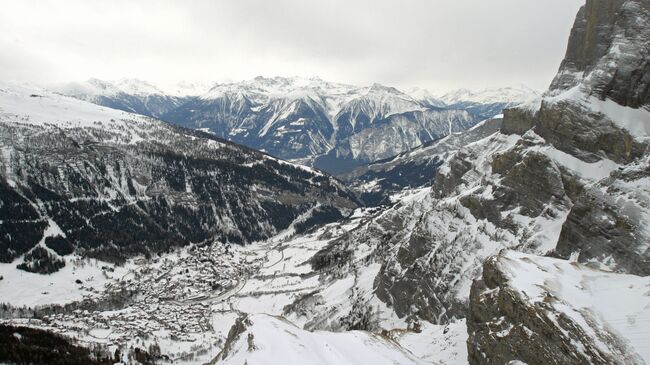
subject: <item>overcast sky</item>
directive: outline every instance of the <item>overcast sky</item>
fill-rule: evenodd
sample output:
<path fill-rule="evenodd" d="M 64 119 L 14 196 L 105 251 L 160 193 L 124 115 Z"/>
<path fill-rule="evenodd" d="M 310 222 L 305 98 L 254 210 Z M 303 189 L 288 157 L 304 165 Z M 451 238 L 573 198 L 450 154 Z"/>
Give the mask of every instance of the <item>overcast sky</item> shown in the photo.
<path fill-rule="evenodd" d="M 378 82 L 403 88 L 418 86 L 437 91 L 463 87 L 476 88 L 524 84 L 539 89 L 545 89 L 555 73 L 564 54 L 571 25 L 582 0 L 230 0 L 190 1 L 154 0 L 68 0 L 64 1 L 0 0 L 0 79 L 40 83 L 76 81 L 94 77 L 109 79 L 132 77 L 166 83 L 181 80 L 237 81 L 258 76 L 319 76 L 323 79 L 362 85 Z"/>

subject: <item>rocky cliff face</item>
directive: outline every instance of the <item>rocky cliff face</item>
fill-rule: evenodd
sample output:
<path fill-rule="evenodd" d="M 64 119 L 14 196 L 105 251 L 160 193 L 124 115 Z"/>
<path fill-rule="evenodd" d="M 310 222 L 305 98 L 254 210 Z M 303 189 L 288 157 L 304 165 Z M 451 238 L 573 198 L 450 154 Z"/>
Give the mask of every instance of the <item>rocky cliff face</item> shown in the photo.
<path fill-rule="evenodd" d="M 644 1 L 605 0 L 603 1 L 588 1 L 578 14 L 570 36 L 567 53 L 558 74 L 551 84 L 551 91 L 570 89 L 581 84 L 591 89 L 594 95 L 602 99 L 609 98 L 621 105 L 636 108 L 650 104 L 650 66 L 649 55 L 650 31 L 647 24 L 647 14 L 650 10 L 650 4 Z"/>
<path fill-rule="evenodd" d="M 545 138 L 557 148 L 580 157 L 584 160 L 596 160 L 602 155 L 617 162 L 628 163 L 640 157 L 646 150 L 645 137 L 650 129 L 650 124 L 643 113 L 626 112 L 625 107 L 648 110 L 649 80 L 650 30 L 647 25 L 650 9 L 647 1 L 590 1 L 579 11 L 570 39 L 566 56 L 549 90 L 539 105 L 533 108 L 534 115 L 506 118 L 504 133 L 520 133 L 522 129 L 534 127 L 535 132 Z"/>
<path fill-rule="evenodd" d="M 572 252 L 580 252 L 580 261 L 607 262 L 623 271 L 646 275 L 648 271 L 647 233 L 643 227 L 648 216 L 648 137 L 650 133 L 650 102 L 647 98 L 649 77 L 648 56 L 650 49 L 650 4 L 646 1 L 589 1 L 579 12 L 570 39 L 566 57 L 549 91 L 542 100 L 538 110 L 513 110 L 508 112 L 502 130 L 506 133 L 523 133 L 527 130 L 533 131 L 555 147 L 585 161 L 604 161 L 608 159 L 624 166 L 596 184 L 586 184 L 575 191 L 572 209 L 563 226 L 556 252 L 567 259 Z"/>
<path fill-rule="evenodd" d="M 201 132 L 174 127 L 155 120 L 109 109 L 53 94 L 3 86 L 0 92 L 0 145 L 1 155 L 0 204 L 0 260 L 8 263 L 25 254 L 26 269 L 45 272 L 55 270 L 60 257 L 74 252 L 110 261 L 120 261 L 133 254 L 167 251 L 174 246 L 214 241 L 243 243 L 266 238 L 288 227 L 298 218 L 306 222 L 319 222 L 326 218 L 314 216 L 324 211 L 327 217 L 336 217 L 329 208 L 344 212 L 357 206 L 355 198 L 335 180 L 317 171 L 287 163 Z"/>
<path fill-rule="evenodd" d="M 467 321 L 469 334 L 468 347 L 469 363 L 474 364 L 503 364 L 517 360 L 530 364 L 644 364 L 649 355 L 643 333 L 643 323 L 639 322 L 648 312 L 649 299 L 645 293 L 650 279 L 636 276 L 615 274 L 591 269 L 574 262 L 526 255 L 510 251 L 504 251 L 486 261 L 483 266 L 482 279 L 474 282 L 470 296 L 470 309 Z M 627 303 L 615 305 L 624 296 Z"/>

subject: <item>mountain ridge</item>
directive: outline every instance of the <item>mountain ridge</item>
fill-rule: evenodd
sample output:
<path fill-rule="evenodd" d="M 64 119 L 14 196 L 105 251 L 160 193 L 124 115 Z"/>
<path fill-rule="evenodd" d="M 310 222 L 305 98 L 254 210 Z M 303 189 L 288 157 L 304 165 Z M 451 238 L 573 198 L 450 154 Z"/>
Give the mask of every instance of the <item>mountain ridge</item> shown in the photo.
<path fill-rule="evenodd" d="M 494 91 L 489 105 L 473 102 L 459 103 L 455 106 L 446 105 L 424 89 L 403 92 L 395 88 L 376 83 L 368 86 L 357 86 L 325 81 L 319 78 L 281 77 L 259 77 L 250 80 L 213 84 L 204 94 L 181 97 L 161 94 L 155 86 L 140 80 L 123 80 L 121 86 L 94 80 L 89 83 L 106 84 L 107 93 L 89 91 L 85 95 L 80 87 L 69 87 L 67 94 L 102 105 L 152 116 L 193 129 L 209 130 L 219 136 L 269 153 L 276 156 L 323 169 L 333 173 L 345 172 L 359 165 L 390 157 L 432 140 L 472 126 L 478 119 L 477 115 L 490 117 L 501 112 L 504 106 L 518 103 L 519 99 L 498 101 L 499 97 L 509 98 L 508 93 Z M 390 137 L 392 142 L 382 145 L 376 141 Z"/>
<path fill-rule="evenodd" d="M 63 262 L 57 258 L 75 252 L 118 262 L 134 254 L 165 251 L 173 247 L 219 239 L 225 242 L 242 243 L 262 239 L 285 229 L 303 213 L 314 212 L 313 221 L 343 214 L 357 205 L 356 200 L 339 182 L 316 170 L 278 160 L 270 156 L 199 131 L 188 130 L 149 118 L 103 107 L 39 90 L 4 85 L 0 87 L 1 110 L 3 183 L 2 262 L 10 262 L 26 253 L 34 253 L 33 257 L 24 256 L 28 268 L 47 272 L 57 268 L 47 266 L 48 256 L 55 262 Z M 122 221 L 122 230 L 113 232 L 111 220 Z M 6 210 L 8 206 L 20 207 L 20 214 Z M 326 197 L 325 190 L 334 193 Z"/>

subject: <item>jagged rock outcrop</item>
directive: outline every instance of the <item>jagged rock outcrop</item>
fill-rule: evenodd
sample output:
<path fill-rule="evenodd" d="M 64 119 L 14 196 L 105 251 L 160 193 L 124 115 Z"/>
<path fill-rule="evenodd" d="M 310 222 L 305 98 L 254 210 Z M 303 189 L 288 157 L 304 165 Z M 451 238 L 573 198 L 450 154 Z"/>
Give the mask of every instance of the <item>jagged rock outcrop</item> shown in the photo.
<path fill-rule="evenodd" d="M 621 105 L 635 108 L 650 105 L 650 28 L 647 23 L 650 10 L 650 3 L 646 1 L 606 0 L 588 0 L 584 7 L 580 9 L 570 36 L 567 52 L 558 74 L 551 84 L 550 90 L 566 90 L 581 84 L 590 88 L 592 92 L 602 100 L 609 98 Z"/>
<path fill-rule="evenodd" d="M 567 258 L 574 254 L 578 254 L 579 262 L 602 263 L 619 271 L 639 275 L 650 275 L 650 238 L 646 229 L 650 215 L 650 161 L 646 158 L 634 164 L 612 173 L 611 177 L 603 180 L 595 185 L 586 187 L 575 200 L 571 211 L 562 227 L 555 253 L 561 257 Z"/>
<path fill-rule="evenodd" d="M 642 322 L 636 322 L 647 314 L 650 301 L 645 292 L 650 279 L 628 275 L 614 274 L 591 269 L 574 262 L 526 255 L 510 251 L 505 251 L 485 261 L 481 280 L 475 281 L 471 290 L 469 311 L 467 322 L 469 337 L 467 344 L 469 364 L 504 364 L 516 360 L 532 364 L 644 364 L 649 354 L 643 336 L 638 335 L 644 326 Z M 611 296 L 615 293 L 626 297 L 627 303 L 620 303 L 617 298 Z"/>
<path fill-rule="evenodd" d="M 561 171 L 573 171 L 573 176 L 564 176 L 552 185 L 563 185 L 570 211 L 555 229 L 560 231 L 550 255 L 572 260 L 568 261 L 504 252 L 486 261 L 483 267 L 482 279 L 474 282 L 471 290 L 467 323 L 469 360 L 471 364 L 506 363 L 514 359 L 533 364 L 645 364 L 650 356 L 635 321 L 647 311 L 647 278 L 624 274 L 648 275 L 650 271 L 649 235 L 646 228 L 650 217 L 649 164 L 650 116 L 648 95 L 650 36 L 650 2 L 643 0 L 588 1 L 578 14 L 570 39 L 566 57 L 550 89 L 539 103 L 506 112 L 502 132 L 510 135 L 537 136 L 554 149 Z M 540 177 L 530 181 L 530 190 L 520 190 L 516 203 L 524 202 L 549 178 Z M 500 162 L 509 175 L 517 165 L 507 167 L 514 158 L 508 157 Z M 606 268 L 608 272 L 591 269 L 576 262 L 598 268 Z M 525 170 L 541 165 L 530 163 Z"/>
<path fill-rule="evenodd" d="M 589 163 L 603 163 L 609 160 L 621 164 L 620 170 L 595 184 L 578 184 L 572 196 L 572 209 L 562 228 L 555 253 L 565 258 L 577 252 L 580 262 L 601 262 L 616 270 L 646 275 L 649 271 L 648 234 L 645 229 L 648 213 L 647 173 L 650 131 L 650 102 L 648 98 L 650 74 L 648 66 L 650 51 L 650 2 L 641 0 L 588 1 L 579 12 L 570 38 L 566 56 L 549 90 L 536 107 L 507 110 L 502 132 L 523 134 L 530 130 L 558 149 Z"/>
<path fill-rule="evenodd" d="M 649 1 L 629 1 L 619 0 L 593 1 L 589 0 L 578 14 L 570 38 L 565 58 L 548 91 L 538 107 L 532 111 L 518 110 L 506 112 L 507 117 L 502 132 L 507 133 L 522 133 L 531 128 L 538 134 L 559 149 L 577 156 L 584 160 L 597 160 L 604 156 L 620 163 L 629 163 L 640 157 L 647 149 L 647 144 L 639 140 L 639 135 L 646 135 L 650 128 L 650 121 L 642 113 L 630 115 L 622 107 L 650 110 L 650 8 Z"/>

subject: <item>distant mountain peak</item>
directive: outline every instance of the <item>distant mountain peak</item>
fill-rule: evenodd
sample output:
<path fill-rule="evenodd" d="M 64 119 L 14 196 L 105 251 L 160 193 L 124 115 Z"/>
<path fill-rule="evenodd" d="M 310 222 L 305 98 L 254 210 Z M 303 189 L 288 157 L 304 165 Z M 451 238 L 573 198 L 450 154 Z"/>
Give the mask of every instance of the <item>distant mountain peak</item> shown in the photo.
<path fill-rule="evenodd" d="M 95 97 L 100 96 L 114 96 L 121 93 L 141 97 L 146 97 L 154 95 L 163 96 L 185 97 L 190 96 L 198 96 L 207 92 L 213 83 L 207 82 L 193 82 L 183 81 L 176 83 L 162 85 L 141 79 L 137 78 L 124 78 L 116 80 L 105 80 L 97 78 L 90 78 L 84 81 L 55 85 L 49 88 L 63 94 L 87 99 L 91 96 Z"/>
<path fill-rule="evenodd" d="M 407 94 L 416 100 L 420 101 L 422 103 L 427 106 L 441 108 L 447 106 L 444 102 L 437 97 L 432 94 L 429 90 L 419 87 L 415 87 L 408 90 Z"/>
<path fill-rule="evenodd" d="M 484 104 L 502 103 L 517 104 L 528 100 L 533 96 L 538 96 L 540 92 L 524 85 L 517 86 L 507 86 L 503 87 L 487 88 L 475 90 L 464 88 L 457 89 L 438 96 L 438 99 L 449 105 L 465 102 Z"/>
<path fill-rule="evenodd" d="M 388 86 L 378 83 L 373 83 L 368 89 L 368 93 L 375 92 L 379 92 L 392 93 L 396 94 L 405 95 L 402 91 L 399 90 L 394 87 Z"/>
<path fill-rule="evenodd" d="M 136 95 L 162 95 L 166 93 L 151 83 L 141 79 L 135 78 L 124 78 L 117 81 L 113 82 L 120 90 L 126 93 Z"/>

